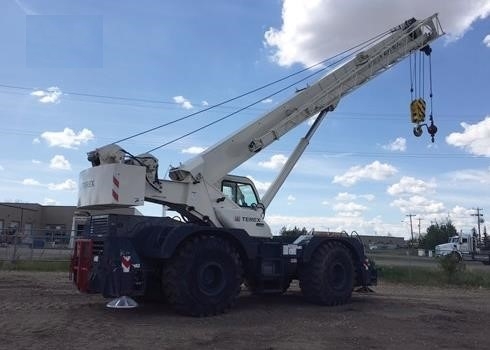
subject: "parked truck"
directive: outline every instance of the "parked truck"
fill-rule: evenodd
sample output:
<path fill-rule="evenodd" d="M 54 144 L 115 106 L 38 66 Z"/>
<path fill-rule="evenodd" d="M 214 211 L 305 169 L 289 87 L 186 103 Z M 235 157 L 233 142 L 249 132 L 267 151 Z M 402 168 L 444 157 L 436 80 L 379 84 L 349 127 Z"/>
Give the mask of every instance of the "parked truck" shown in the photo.
<path fill-rule="evenodd" d="M 435 247 L 435 256 L 439 257 L 451 255 L 459 261 L 479 261 L 486 265 L 490 265 L 490 246 L 487 244 L 479 244 L 477 237 L 470 234 L 462 234 L 456 236 L 450 237 L 448 243 L 440 244 Z"/>
<path fill-rule="evenodd" d="M 328 112 L 332 112 L 341 98 L 418 50 L 430 55 L 429 44 L 444 33 L 435 14 L 423 20 L 410 19 L 386 32 L 384 37 L 372 44 L 347 62 L 332 70 L 314 84 L 295 93 L 293 97 L 203 152 L 169 171 L 169 179 L 158 179 L 158 158 L 150 154 L 133 155 L 114 143 L 97 149 L 87 154 L 92 166 L 80 173 L 78 207 L 91 209 L 127 207 L 141 205 L 146 201 L 160 204 L 179 214 L 179 218 L 117 215 L 97 215 L 89 217 L 82 235 L 76 240 L 72 262 L 73 281 L 81 292 L 102 294 L 105 298 L 116 298 L 116 304 L 127 297 L 144 299 L 155 295 L 161 296 L 180 313 L 195 316 L 207 316 L 224 312 L 234 304 L 244 282 L 254 294 L 280 294 L 287 290 L 292 280 L 297 280 L 306 300 L 321 305 L 338 305 L 348 302 L 355 287 L 367 287 L 376 284 L 378 274 L 365 255 L 362 243 L 356 235 L 303 235 L 294 239 L 273 235 L 265 219 L 266 210 L 306 148 L 311 138 Z M 293 129 L 315 115 L 316 119 L 294 150 L 277 177 L 261 198 L 254 184 L 249 178 L 229 174 L 236 168 Z M 424 124 L 432 136 L 437 130 L 431 121 L 430 128 L 420 117 L 414 124 L 419 135 Z"/>

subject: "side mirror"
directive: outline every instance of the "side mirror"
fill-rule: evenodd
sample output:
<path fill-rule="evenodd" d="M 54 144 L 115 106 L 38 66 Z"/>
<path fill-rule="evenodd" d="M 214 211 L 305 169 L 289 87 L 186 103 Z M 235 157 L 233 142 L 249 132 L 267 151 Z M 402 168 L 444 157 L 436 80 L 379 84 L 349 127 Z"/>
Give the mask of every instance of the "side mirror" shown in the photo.
<path fill-rule="evenodd" d="M 253 210 L 261 210 L 263 214 L 264 216 L 265 214 L 266 209 L 264 204 L 262 203 L 253 203 L 251 206 Z"/>

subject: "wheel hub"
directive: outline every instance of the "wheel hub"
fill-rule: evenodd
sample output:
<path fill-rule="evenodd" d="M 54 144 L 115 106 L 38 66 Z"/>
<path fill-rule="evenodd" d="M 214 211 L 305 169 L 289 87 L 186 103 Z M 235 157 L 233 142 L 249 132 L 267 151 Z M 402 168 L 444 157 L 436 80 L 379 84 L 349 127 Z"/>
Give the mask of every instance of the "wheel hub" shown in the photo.
<path fill-rule="evenodd" d="M 222 292 L 225 287 L 226 283 L 225 278 L 224 279 L 225 273 L 223 267 L 219 264 L 215 262 L 209 262 L 200 267 L 198 277 L 199 277 L 199 281 L 198 285 L 201 292 L 209 296 L 213 296 L 217 295 Z"/>

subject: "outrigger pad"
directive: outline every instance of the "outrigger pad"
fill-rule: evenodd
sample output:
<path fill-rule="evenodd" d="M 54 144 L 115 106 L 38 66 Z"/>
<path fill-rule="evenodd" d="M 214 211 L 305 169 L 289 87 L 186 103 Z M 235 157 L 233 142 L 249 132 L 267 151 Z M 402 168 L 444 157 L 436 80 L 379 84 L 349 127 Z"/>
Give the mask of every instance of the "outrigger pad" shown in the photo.
<path fill-rule="evenodd" d="M 109 308 L 121 309 L 134 308 L 138 307 L 138 303 L 134 300 L 131 298 L 127 296 L 121 296 L 121 297 L 114 299 L 105 305 Z"/>

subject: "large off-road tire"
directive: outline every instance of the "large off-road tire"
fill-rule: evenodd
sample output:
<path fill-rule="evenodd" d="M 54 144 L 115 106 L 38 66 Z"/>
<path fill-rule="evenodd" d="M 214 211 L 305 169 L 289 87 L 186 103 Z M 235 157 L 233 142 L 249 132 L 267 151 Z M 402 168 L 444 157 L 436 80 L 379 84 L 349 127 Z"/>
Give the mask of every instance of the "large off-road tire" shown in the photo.
<path fill-rule="evenodd" d="M 206 316 L 219 314 L 224 312 L 233 306 L 240 291 L 240 287 L 243 279 L 243 269 L 239 255 L 236 250 L 224 239 L 214 236 L 203 235 L 194 238 L 186 243 L 178 250 L 173 258 L 164 266 L 162 280 L 164 292 L 169 303 L 180 313 L 193 316 Z"/>
<path fill-rule="evenodd" d="M 314 253 L 309 263 L 301 267 L 300 272 L 300 287 L 305 298 L 312 303 L 331 306 L 344 304 L 350 300 L 354 284 L 355 273 L 352 256 L 348 249 L 340 243 L 333 241 L 321 245 Z"/>

